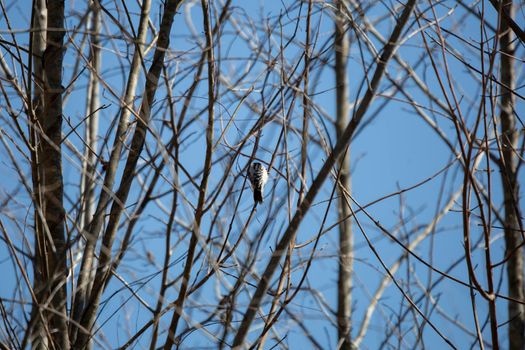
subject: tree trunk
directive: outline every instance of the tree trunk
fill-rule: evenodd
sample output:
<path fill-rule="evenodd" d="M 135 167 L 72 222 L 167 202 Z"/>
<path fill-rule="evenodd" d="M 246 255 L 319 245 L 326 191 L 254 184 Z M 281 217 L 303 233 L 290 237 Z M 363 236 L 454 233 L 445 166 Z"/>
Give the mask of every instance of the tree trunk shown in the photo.
<path fill-rule="evenodd" d="M 515 88 L 514 56 L 515 50 L 513 42 L 514 36 L 507 22 L 502 19 L 500 40 L 501 52 L 501 60 L 500 64 L 501 82 L 503 86 L 501 95 L 501 143 L 503 160 L 501 171 L 504 200 L 505 217 L 504 230 L 507 254 L 510 255 L 507 265 L 508 291 L 510 297 L 519 300 L 525 300 L 524 268 L 524 251 L 523 247 L 518 248 L 524 239 L 519 212 L 519 189 L 517 169 L 518 161 L 516 154 L 518 146 L 518 132 L 514 115 L 515 105 L 515 98 L 511 91 Z M 509 329 L 509 350 L 525 350 L 525 305 L 509 302 L 508 307 Z M 512 0 L 505 0 L 502 6 L 512 18 L 513 12 Z"/>
<path fill-rule="evenodd" d="M 40 28 L 40 31 L 31 33 L 32 69 L 34 80 L 32 103 L 30 107 L 30 120 L 29 129 L 32 178 L 33 186 L 35 246 L 35 260 L 33 266 L 34 277 L 33 286 L 37 302 L 38 301 L 44 300 L 43 292 L 44 278 L 41 270 L 44 265 L 45 252 L 43 249 L 44 242 L 43 241 L 44 233 L 40 209 L 42 209 L 40 179 L 41 169 L 38 165 L 39 161 L 39 153 L 37 151 L 38 143 L 40 139 L 37 118 L 44 113 L 44 89 L 43 85 L 44 79 L 44 74 L 42 64 L 42 59 L 46 46 L 46 39 L 47 11 L 44 0 L 34 0 L 32 7 L 32 29 Z M 34 305 L 32 309 L 30 327 L 32 349 L 45 349 L 49 348 L 46 335 L 46 327 L 42 312 L 39 305 Z"/>
<path fill-rule="evenodd" d="M 66 306 L 67 298 L 66 282 L 67 270 L 65 234 L 65 213 L 63 205 L 63 185 L 61 157 L 62 101 L 62 76 L 64 24 L 64 1 L 47 0 L 47 28 L 54 28 L 47 31 L 45 50 L 41 56 L 43 74 L 42 81 L 36 81 L 35 96 L 36 108 L 35 113 L 36 123 L 33 135 L 36 147 L 33 168 L 33 184 L 36 201 L 35 232 L 35 267 L 34 288 L 37 300 L 33 314 L 40 314 L 33 335 L 33 344 L 54 349 L 69 349 Z M 45 335 L 47 339 L 42 339 L 42 329 L 46 329 Z M 39 95 L 43 85 L 43 99 Z M 40 70 L 37 65 L 35 72 Z M 40 102 L 43 100 L 43 109 Z"/>
<path fill-rule="evenodd" d="M 98 110 L 99 104 L 99 84 L 98 77 L 101 67 L 101 63 L 100 40 L 99 36 L 100 28 L 100 7 L 96 1 L 92 6 L 91 29 L 91 42 L 89 56 L 89 61 L 91 65 L 86 106 L 86 120 L 85 141 L 86 145 L 84 153 L 81 187 L 82 205 L 80 227 L 85 228 L 92 219 L 94 211 L 95 201 L 94 193 L 95 187 L 95 167 L 97 159 Z"/>
<path fill-rule="evenodd" d="M 351 189 L 350 170 L 350 145 L 343 155 L 340 161 L 340 174 L 338 190 L 339 196 L 338 207 L 339 223 L 339 256 L 338 279 L 338 305 L 337 310 L 338 342 L 343 350 L 348 350 L 352 348 L 351 343 L 351 298 L 353 259 L 352 255 L 353 247 L 353 238 L 351 220 L 342 220 L 350 215 L 351 211 L 345 200 L 345 192 L 349 193 Z M 344 0 L 338 0 L 335 24 L 335 63 L 336 93 L 336 133 L 339 140 L 348 124 L 349 116 L 349 92 L 347 74 L 347 65 L 349 50 L 349 39 L 347 33 L 347 27 L 345 18 L 342 14 Z"/>

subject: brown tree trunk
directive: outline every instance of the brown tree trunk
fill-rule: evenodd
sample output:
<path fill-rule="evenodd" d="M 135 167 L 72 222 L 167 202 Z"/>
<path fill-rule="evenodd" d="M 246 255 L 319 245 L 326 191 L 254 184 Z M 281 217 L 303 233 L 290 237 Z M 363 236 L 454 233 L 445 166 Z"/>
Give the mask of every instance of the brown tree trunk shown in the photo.
<path fill-rule="evenodd" d="M 64 1 L 47 0 L 47 28 L 54 28 L 47 31 L 45 50 L 41 56 L 43 74 L 42 81 L 37 81 L 35 91 L 35 120 L 37 124 L 33 126 L 33 139 L 35 147 L 33 170 L 33 184 L 36 201 L 35 232 L 35 269 L 34 288 L 37 298 L 36 313 L 40 313 L 39 321 L 34 329 L 34 344 L 38 347 L 42 346 L 54 349 L 69 349 L 66 304 L 67 300 L 66 281 L 67 271 L 65 233 L 65 213 L 63 205 L 63 185 L 61 156 L 62 102 L 62 75 L 64 24 Z M 42 339 L 42 329 L 46 329 L 47 340 Z M 43 98 L 39 96 L 43 86 Z"/>
<path fill-rule="evenodd" d="M 514 36 L 506 20 L 502 20 L 500 41 L 501 51 L 500 71 L 502 85 L 509 88 L 502 88 L 501 101 L 501 143 L 503 160 L 501 171 L 504 199 L 505 218 L 504 229 L 506 248 L 509 257 L 507 265 L 508 291 L 510 297 L 519 300 L 525 300 L 524 266 L 524 251 L 523 247 L 518 248 L 524 239 L 519 212 L 519 189 L 517 169 L 518 161 L 516 154 L 518 146 L 518 131 L 516 127 L 516 120 L 514 115 L 515 103 L 515 98 L 511 91 L 515 88 L 514 55 L 515 50 L 513 42 Z M 525 350 L 525 305 L 509 301 L 508 307 L 509 329 L 509 350 Z M 505 0 L 502 7 L 512 18 L 513 12 L 512 0 Z"/>
<path fill-rule="evenodd" d="M 352 214 L 344 197 L 351 191 L 350 166 L 350 145 L 342 157 L 340 165 L 341 166 L 338 190 L 339 197 L 338 206 L 338 213 L 340 222 L 339 229 L 339 258 L 338 281 L 338 305 L 337 310 L 338 342 L 343 350 L 348 350 L 352 348 L 351 337 L 351 298 L 353 259 L 352 255 L 353 247 L 353 238 L 351 220 L 342 220 Z M 337 10 L 335 22 L 335 61 L 336 95 L 336 132 L 339 140 L 348 124 L 349 116 L 349 92 L 347 74 L 347 65 L 349 49 L 346 20 L 342 13 L 344 7 L 343 0 L 338 0 L 337 5 Z"/>
<path fill-rule="evenodd" d="M 40 153 L 37 153 L 37 149 L 40 138 L 37 118 L 44 113 L 44 77 L 42 59 L 46 46 L 46 39 L 47 11 L 44 0 L 34 0 L 32 7 L 32 29 L 39 28 L 41 31 L 31 33 L 32 66 L 32 70 L 34 77 L 34 81 L 32 103 L 30 107 L 30 122 L 29 126 L 32 179 L 33 186 L 35 245 L 35 260 L 33 265 L 34 277 L 33 286 L 36 298 L 39 302 L 45 298 L 43 294 L 44 288 L 44 281 L 42 267 L 45 266 L 45 255 L 43 237 L 44 230 L 42 225 L 41 210 L 42 206 L 40 181 L 41 167 L 38 166 Z M 46 325 L 40 305 L 33 305 L 30 324 L 31 340 L 31 345 L 33 349 L 46 349 L 49 347 L 46 335 Z"/>

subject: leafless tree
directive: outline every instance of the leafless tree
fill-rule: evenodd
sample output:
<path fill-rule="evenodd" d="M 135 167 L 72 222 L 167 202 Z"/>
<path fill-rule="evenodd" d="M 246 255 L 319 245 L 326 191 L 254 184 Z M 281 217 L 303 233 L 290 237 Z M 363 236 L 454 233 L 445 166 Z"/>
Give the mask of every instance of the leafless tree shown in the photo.
<path fill-rule="evenodd" d="M 525 293 L 522 165 L 524 161 L 524 85 L 525 35 L 522 28 L 524 3 L 510 0 L 369 2 L 349 0 L 313 0 L 251 3 L 231 0 L 102 1 L 15 0 L 0 2 L 0 267 L 4 278 L 0 286 L 0 349 L 230 348 L 241 349 L 293 348 L 338 349 L 442 348 L 521 349 L 525 348 Z M 254 203 L 246 170 L 253 162 L 261 162 L 270 172 L 262 204 Z"/>

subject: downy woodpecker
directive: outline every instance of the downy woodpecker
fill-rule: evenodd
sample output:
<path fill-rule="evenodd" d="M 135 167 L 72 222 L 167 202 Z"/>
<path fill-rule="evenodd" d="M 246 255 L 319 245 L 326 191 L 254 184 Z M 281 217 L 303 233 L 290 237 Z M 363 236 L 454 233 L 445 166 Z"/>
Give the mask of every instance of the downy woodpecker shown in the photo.
<path fill-rule="evenodd" d="M 248 177 L 251 183 L 253 189 L 254 195 L 254 201 L 257 203 L 263 203 L 263 197 L 264 187 L 268 179 L 268 174 L 266 169 L 261 163 L 257 162 L 253 162 L 250 167 L 248 171 Z"/>

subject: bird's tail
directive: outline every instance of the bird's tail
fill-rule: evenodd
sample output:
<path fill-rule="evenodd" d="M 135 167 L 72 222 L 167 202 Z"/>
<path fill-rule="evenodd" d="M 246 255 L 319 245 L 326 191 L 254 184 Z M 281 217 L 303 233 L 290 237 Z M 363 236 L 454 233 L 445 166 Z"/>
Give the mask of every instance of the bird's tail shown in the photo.
<path fill-rule="evenodd" d="M 255 189 L 254 192 L 254 201 L 257 203 L 261 203 L 263 202 L 263 198 L 262 191 L 259 189 Z"/>

